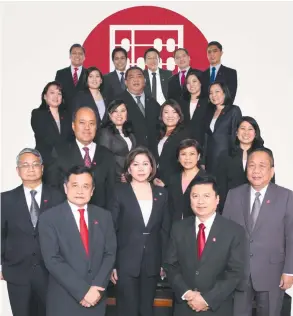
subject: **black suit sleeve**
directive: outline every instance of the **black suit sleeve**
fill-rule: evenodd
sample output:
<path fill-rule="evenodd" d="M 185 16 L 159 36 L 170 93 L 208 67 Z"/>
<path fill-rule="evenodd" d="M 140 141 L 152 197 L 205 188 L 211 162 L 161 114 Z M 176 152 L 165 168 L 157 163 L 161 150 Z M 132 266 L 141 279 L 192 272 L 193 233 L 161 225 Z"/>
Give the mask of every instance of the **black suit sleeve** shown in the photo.
<path fill-rule="evenodd" d="M 238 124 L 242 117 L 242 113 L 239 107 L 238 106 L 234 106 L 236 107 L 233 110 L 232 116 L 231 129 L 232 141 L 234 141 L 236 136 L 237 128 Z"/>
<path fill-rule="evenodd" d="M 59 69 L 56 73 L 55 77 L 55 81 L 59 82 L 60 83 L 61 83 L 60 78 L 60 72 Z"/>
<path fill-rule="evenodd" d="M 31 126 L 33 130 L 35 135 L 36 143 L 41 145 L 41 148 L 46 146 L 44 145 L 54 146 L 51 135 L 48 134 L 46 126 L 44 126 L 44 118 L 41 112 L 37 110 L 33 110 L 32 112 L 31 119 Z"/>
<path fill-rule="evenodd" d="M 6 204 L 6 199 L 3 193 L 2 192 L 0 199 L 1 197 L 1 257 L 0 266 L 4 261 L 6 245 L 6 242 L 8 230 L 6 214 L 7 205 Z"/>

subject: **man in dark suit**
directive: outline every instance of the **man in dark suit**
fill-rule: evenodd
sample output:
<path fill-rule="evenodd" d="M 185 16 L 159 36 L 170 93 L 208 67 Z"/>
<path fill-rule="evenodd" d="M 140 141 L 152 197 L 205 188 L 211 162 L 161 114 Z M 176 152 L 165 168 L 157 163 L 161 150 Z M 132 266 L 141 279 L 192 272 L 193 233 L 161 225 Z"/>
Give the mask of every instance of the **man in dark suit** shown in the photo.
<path fill-rule="evenodd" d="M 244 271 L 245 233 L 241 226 L 221 217 L 216 211 L 219 201 L 219 197 L 215 181 L 211 176 L 196 179 L 192 184 L 190 196 L 191 200 L 191 207 L 196 217 L 189 217 L 174 224 L 172 230 L 164 267 L 169 281 L 176 297 L 174 316 L 190 316 L 195 315 L 195 311 L 206 316 L 233 316 L 233 295 L 237 286 L 243 278 Z"/>
<path fill-rule="evenodd" d="M 146 80 L 145 91 L 146 94 L 152 96 L 161 106 L 165 102 L 168 96 L 168 80 L 172 75 L 172 71 L 162 69 L 158 67 L 160 59 L 160 55 L 159 51 L 154 48 L 150 48 L 145 51 L 144 56 L 144 60 L 147 68 L 144 72 L 145 80 Z"/>
<path fill-rule="evenodd" d="M 293 192 L 270 182 L 274 174 L 274 161 L 272 152 L 266 148 L 259 148 L 249 154 L 247 164 L 247 176 L 249 183 L 240 186 L 229 191 L 222 215 L 238 223 L 245 228 L 246 232 L 248 247 L 246 257 L 246 277 L 240 289 L 235 293 L 234 316 L 252 316 L 252 302 L 254 297 L 256 302 L 257 316 L 280 316 L 284 291 L 291 287 L 293 283 Z"/>
<path fill-rule="evenodd" d="M 201 71 L 197 69 L 194 69 L 190 67 L 190 57 L 188 51 L 184 48 L 179 48 L 174 51 L 173 57 L 174 55 L 175 62 L 179 69 L 179 72 L 171 77 L 169 80 L 168 85 L 168 98 L 174 99 L 175 100 L 180 104 L 181 99 L 187 92 L 187 90 L 185 80 L 188 74 L 191 70 L 200 75 Z"/>
<path fill-rule="evenodd" d="M 56 148 L 57 158 L 53 160 L 45 170 L 45 178 L 49 185 L 59 188 L 63 193 L 63 180 L 66 173 L 72 166 L 81 165 L 91 167 L 94 174 L 95 188 L 91 201 L 92 204 L 102 207 L 107 207 L 108 203 L 112 197 L 112 193 L 115 182 L 115 160 L 113 154 L 106 148 L 95 143 L 94 141 L 97 129 L 97 119 L 94 110 L 88 107 L 81 107 L 74 113 L 72 127 L 76 138 L 74 142 L 70 143 L 66 146 Z"/>
<path fill-rule="evenodd" d="M 85 49 L 79 44 L 73 44 L 70 48 L 70 54 L 71 66 L 67 67 L 56 72 L 55 80 L 61 84 L 63 89 L 63 96 L 65 103 L 66 109 L 71 112 L 72 101 L 78 91 L 83 90 L 85 82 L 85 75 L 86 69 L 82 66 L 85 59 Z"/>
<path fill-rule="evenodd" d="M 43 162 L 40 154 L 36 149 L 25 148 L 19 154 L 17 158 L 17 172 L 22 181 L 22 185 L 14 189 L 1 194 L 1 258 L 2 272 L 0 271 L 0 279 L 7 281 L 7 286 L 12 312 L 14 316 L 45 316 L 45 305 L 47 289 L 47 283 L 48 273 L 45 267 L 39 246 L 38 219 L 39 215 L 48 209 L 63 202 L 65 198 L 60 192 L 42 184 Z"/>
<path fill-rule="evenodd" d="M 124 48 L 120 47 L 116 47 L 112 52 L 112 60 L 115 67 L 115 70 L 109 73 L 104 76 L 104 93 L 106 97 L 109 101 L 114 99 L 126 89 L 125 80 L 125 75 L 127 63 L 127 52 Z"/>
<path fill-rule="evenodd" d="M 67 197 L 67 201 L 51 209 L 40 217 L 39 229 L 41 250 L 44 258 L 45 264 L 49 272 L 49 280 L 46 316 L 88 316 L 92 315 L 99 316 L 105 316 L 106 298 L 103 294 L 108 284 L 111 272 L 114 266 L 116 249 L 116 238 L 111 215 L 107 210 L 88 204 L 94 190 L 94 179 L 89 168 L 77 166 L 70 169 L 65 179 L 64 187 Z"/>
<path fill-rule="evenodd" d="M 126 81 L 127 90 L 117 97 L 118 99 L 123 100 L 127 106 L 128 120 L 131 121 L 133 128 L 133 133 L 136 139 L 137 146 L 142 145 L 147 147 L 154 152 L 157 136 L 157 126 L 159 121 L 160 109 L 160 105 L 156 101 L 156 100 L 144 93 L 145 81 L 143 70 L 137 66 L 131 67 L 126 71 Z"/>
<path fill-rule="evenodd" d="M 215 81 L 218 81 L 226 83 L 229 89 L 231 96 L 233 102 L 234 102 L 237 90 L 237 72 L 235 69 L 229 68 L 221 64 L 221 58 L 223 54 L 222 46 L 218 41 L 213 41 L 208 44 L 207 53 L 207 57 L 210 63 L 210 67 L 203 72 L 202 77 L 202 96 L 208 97 L 208 91 L 209 85 Z"/>

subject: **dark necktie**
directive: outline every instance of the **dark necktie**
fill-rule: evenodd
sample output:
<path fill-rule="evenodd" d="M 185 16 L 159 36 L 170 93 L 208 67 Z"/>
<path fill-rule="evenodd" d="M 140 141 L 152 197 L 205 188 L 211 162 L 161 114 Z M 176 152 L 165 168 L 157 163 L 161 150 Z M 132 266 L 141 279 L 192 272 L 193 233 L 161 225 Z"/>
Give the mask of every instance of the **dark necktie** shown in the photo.
<path fill-rule="evenodd" d="M 73 81 L 74 85 L 76 86 L 78 82 L 78 77 L 77 73 L 78 69 L 77 67 L 74 68 Z"/>
<path fill-rule="evenodd" d="M 253 204 L 252 209 L 250 216 L 251 216 L 251 230 L 252 232 L 254 228 L 260 211 L 261 206 L 260 197 L 261 193 L 260 192 L 256 192 L 255 195 L 255 199 Z"/>
<path fill-rule="evenodd" d="M 31 221 L 34 227 L 36 227 L 39 215 L 40 214 L 40 210 L 35 198 L 35 196 L 37 193 L 37 191 L 33 190 L 30 191 L 31 196 L 31 200 L 30 213 Z"/>
<path fill-rule="evenodd" d="M 84 215 L 85 209 L 78 209 L 78 210 L 80 214 L 80 219 L 79 223 L 80 225 L 80 233 L 81 239 L 83 243 L 85 250 L 86 254 L 89 255 L 89 249 L 88 232 L 88 228 L 86 224 Z"/>
<path fill-rule="evenodd" d="M 143 115 L 144 117 L 145 115 L 145 109 L 140 99 L 142 97 L 140 96 L 136 96 L 138 106 Z"/>
<path fill-rule="evenodd" d="M 212 72 L 210 78 L 210 83 L 213 83 L 215 81 L 216 73 L 216 68 L 214 67 L 212 67 Z"/>
<path fill-rule="evenodd" d="M 156 76 L 156 72 L 153 72 L 152 75 L 153 76 L 152 79 L 152 88 L 151 93 L 152 91 L 152 97 L 157 100 L 157 83 Z"/>
<path fill-rule="evenodd" d="M 125 90 L 126 89 L 124 76 L 124 72 L 120 72 L 121 77 L 120 82 L 122 90 Z"/>
<path fill-rule="evenodd" d="M 186 70 L 182 70 L 181 73 L 181 80 L 180 78 L 181 87 L 183 87 L 185 83 L 185 76 Z"/>
<path fill-rule="evenodd" d="M 84 147 L 83 149 L 85 152 L 84 160 L 84 164 L 85 166 L 90 168 L 91 166 L 91 159 L 89 153 L 89 149 L 88 147 Z"/>
<path fill-rule="evenodd" d="M 201 257 L 205 246 L 206 240 L 204 229 L 206 228 L 204 224 L 202 223 L 198 225 L 199 227 L 198 235 L 197 237 L 197 241 L 198 259 L 202 258 Z"/>

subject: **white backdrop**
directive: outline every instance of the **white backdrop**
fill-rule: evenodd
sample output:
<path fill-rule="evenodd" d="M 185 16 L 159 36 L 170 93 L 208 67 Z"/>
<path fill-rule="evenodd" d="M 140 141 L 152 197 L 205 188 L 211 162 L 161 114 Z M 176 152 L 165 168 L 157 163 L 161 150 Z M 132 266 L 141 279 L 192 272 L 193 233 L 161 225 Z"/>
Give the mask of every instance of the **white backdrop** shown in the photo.
<path fill-rule="evenodd" d="M 237 96 L 235 103 L 241 107 L 243 114 L 255 117 L 260 125 L 266 146 L 273 150 L 276 162 L 276 179 L 278 184 L 293 189 L 293 165 L 292 133 L 293 104 L 292 100 L 293 80 L 292 54 L 293 48 L 292 40 L 293 20 L 291 16 L 293 9 L 293 3 L 287 2 L 163 2 L 139 2 L 47 2 L 41 3 L 27 2 L 2 4 L 0 10 L 2 17 L 0 40 L 2 45 L 1 72 L 2 89 L 1 111 L 1 191 L 11 189 L 20 183 L 15 172 L 15 157 L 24 146 L 34 146 L 34 140 L 30 125 L 31 110 L 39 106 L 41 92 L 46 83 L 54 79 L 56 70 L 69 65 L 68 48 L 74 43 L 84 41 L 89 33 L 100 21 L 119 10 L 136 5 L 154 5 L 164 7 L 183 15 L 195 24 L 209 41 L 216 40 L 222 43 L 224 49 L 223 64 L 237 69 L 239 81 Z M 10 316 L 11 314 L 4 281 L 1 283 L 0 310 L 1 316 Z"/>

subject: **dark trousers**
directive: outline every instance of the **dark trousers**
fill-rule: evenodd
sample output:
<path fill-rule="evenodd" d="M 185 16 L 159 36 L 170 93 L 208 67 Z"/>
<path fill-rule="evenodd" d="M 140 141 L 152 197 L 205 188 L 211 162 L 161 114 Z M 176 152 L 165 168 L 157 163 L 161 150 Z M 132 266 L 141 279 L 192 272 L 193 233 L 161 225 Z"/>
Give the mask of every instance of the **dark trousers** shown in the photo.
<path fill-rule="evenodd" d="M 46 316 L 45 307 L 47 290 L 48 280 L 47 272 L 39 266 L 30 272 L 30 278 L 28 284 L 16 284 L 7 282 L 7 286 L 9 298 L 13 316 Z"/>
<path fill-rule="evenodd" d="M 290 316 L 291 310 L 291 299 L 292 299 L 289 295 L 285 293 L 285 296 L 284 297 L 282 309 L 281 316 Z"/>

